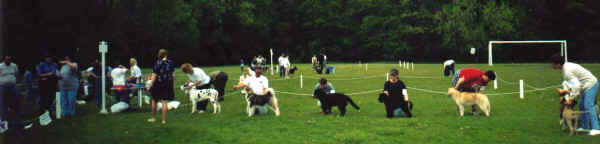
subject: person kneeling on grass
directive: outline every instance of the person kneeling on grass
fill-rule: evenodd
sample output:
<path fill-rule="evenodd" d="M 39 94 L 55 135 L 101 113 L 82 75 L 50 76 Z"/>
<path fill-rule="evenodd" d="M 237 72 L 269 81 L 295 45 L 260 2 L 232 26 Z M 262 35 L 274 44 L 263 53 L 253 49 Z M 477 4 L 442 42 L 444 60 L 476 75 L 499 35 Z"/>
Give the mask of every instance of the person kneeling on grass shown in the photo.
<path fill-rule="evenodd" d="M 412 104 L 409 100 L 405 84 L 400 80 L 398 78 L 398 69 L 391 69 L 389 75 L 389 81 L 386 81 L 384 85 L 384 91 L 380 94 L 379 101 L 385 104 L 386 111 L 387 115 L 385 115 L 389 118 L 397 116 L 406 117 L 412 117 Z"/>
<path fill-rule="evenodd" d="M 587 112 L 581 115 L 580 116 L 579 122 L 581 127 L 576 129 L 576 131 L 589 131 L 589 135 L 593 136 L 600 135 L 600 128 L 596 109 L 594 107 L 599 84 L 597 79 L 591 72 L 580 65 L 573 63 L 569 62 L 565 62 L 565 59 L 559 55 L 555 55 L 551 57 L 552 69 L 558 70 L 562 70 L 563 78 L 567 83 L 568 87 L 570 87 L 571 91 L 568 91 L 572 98 L 567 99 L 566 104 L 571 104 L 574 98 L 579 97 L 579 105 L 580 111 L 585 111 Z"/>
<path fill-rule="evenodd" d="M 319 82 L 319 83 L 316 84 L 314 89 L 313 94 L 317 91 L 321 91 L 327 94 L 334 93 L 335 93 L 334 87 L 333 87 L 331 83 L 327 82 L 326 78 L 321 78 Z M 317 104 L 319 107 L 320 109 L 321 105 L 321 102 L 318 100 L 317 99 Z M 312 97 L 315 98 L 317 98 L 313 95 Z"/>
<path fill-rule="evenodd" d="M 118 67 L 114 68 L 111 72 L 111 74 L 113 82 L 113 86 L 112 88 L 115 93 L 115 97 L 117 101 L 122 102 L 129 104 L 129 90 L 126 84 L 126 75 L 128 71 L 129 70 L 122 65 L 118 65 Z"/>
<path fill-rule="evenodd" d="M 483 92 L 483 91 L 487 85 L 490 80 L 495 80 L 496 75 L 494 71 L 490 70 L 484 72 L 481 70 L 474 68 L 463 68 L 465 69 L 460 69 L 454 73 L 451 83 L 452 87 L 456 89 L 461 92 Z M 473 105 L 472 108 L 472 112 L 476 112 L 476 106 L 478 105 Z"/>
<path fill-rule="evenodd" d="M 247 86 L 250 90 L 251 94 L 249 97 L 251 105 L 257 105 L 262 106 L 269 102 L 271 99 L 272 95 L 268 90 L 269 87 L 268 80 L 265 76 L 262 75 L 262 70 L 260 69 L 255 69 L 255 75 L 247 78 L 242 82 L 238 84 L 233 86 L 233 89 L 237 89 L 246 87 Z M 274 112 L 276 116 L 280 116 L 278 110 Z M 263 98 L 258 98 L 258 97 L 262 97 Z M 259 100 L 261 101 L 256 101 Z"/>
<path fill-rule="evenodd" d="M 211 77 L 205 73 L 202 69 L 195 67 L 193 67 L 190 63 L 186 63 L 181 66 L 181 70 L 185 73 L 186 73 L 189 79 L 189 83 L 192 83 L 192 85 L 189 85 L 188 88 L 194 88 L 194 87 L 199 90 L 204 89 L 209 89 L 210 87 Z M 197 109 L 199 113 L 204 113 L 206 110 L 208 102 L 208 100 L 209 99 L 198 102 L 197 103 Z"/>

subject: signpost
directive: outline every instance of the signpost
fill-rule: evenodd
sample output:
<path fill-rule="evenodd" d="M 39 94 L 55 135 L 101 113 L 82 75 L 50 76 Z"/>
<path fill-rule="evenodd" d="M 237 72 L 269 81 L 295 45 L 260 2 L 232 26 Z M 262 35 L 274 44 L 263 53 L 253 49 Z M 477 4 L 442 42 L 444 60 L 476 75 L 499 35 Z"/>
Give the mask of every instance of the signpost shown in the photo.
<path fill-rule="evenodd" d="M 105 56 L 108 51 L 108 47 L 107 42 L 103 41 L 100 41 L 99 47 L 99 51 L 101 55 L 101 79 L 102 89 L 101 87 L 102 99 L 102 106 L 100 113 L 103 114 L 108 114 L 107 110 L 106 109 L 106 69 L 105 60 Z"/>

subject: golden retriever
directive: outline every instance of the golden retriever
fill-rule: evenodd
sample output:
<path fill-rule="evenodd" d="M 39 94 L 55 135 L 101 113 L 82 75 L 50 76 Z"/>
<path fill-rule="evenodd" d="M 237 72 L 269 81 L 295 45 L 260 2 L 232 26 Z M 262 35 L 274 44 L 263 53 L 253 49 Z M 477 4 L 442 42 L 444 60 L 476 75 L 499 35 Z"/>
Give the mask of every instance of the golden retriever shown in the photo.
<path fill-rule="evenodd" d="M 461 117 L 464 116 L 464 106 L 468 106 L 477 105 L 483 111 L 485 115 L 489 117 L 490 115 L 490 111 L 491 109 L 489 101 L 487 96 L 482 93 L 462 92 L 459 91 L 453 88 L 449 88 L 448 91 L 447 95 L 453 98 L 453 99 L 456 103 L 458 108 L 458 111 Z"/>

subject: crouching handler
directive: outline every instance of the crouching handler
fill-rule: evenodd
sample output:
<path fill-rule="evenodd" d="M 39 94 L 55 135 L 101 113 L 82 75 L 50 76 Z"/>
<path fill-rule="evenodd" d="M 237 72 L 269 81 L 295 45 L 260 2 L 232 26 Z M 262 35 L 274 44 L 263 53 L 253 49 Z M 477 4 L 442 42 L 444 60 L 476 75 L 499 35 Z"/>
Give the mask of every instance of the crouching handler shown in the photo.
<path fill-rule="evenodd" d="M 490 80 L 495 80 L 496 75 L 494 71 L 490 70 L 484 72 L 481 70 L 474 68 L 463 68 L 465 69 L 460 69 L 455 73 L 454 74 L 452 78 L 452 87 L 461 92 L 482 92 L 485 88 Z M 476 112 L 476 105 L 472 105 L 472 112 Z"/>
<path fill-rule="evenodd" d="M 384 85 L 384 91 L 380 95 L 378 100 L 383 103 L 384 103 L 387 115 L 388 118 L 400 116 L 398 117 L 412 117 L 412 102 L 410 102 L 408 97 L 407 90 L 405 85 L 402 81 L 398 79 L 398 73 L 399 73 L 397 69 L 391 69 L 389 75 L 389 81 L 386 81 Z"/>
<path fill-rule="evenodd" d="M 321 78 L 319 82 L 319 83 L 316 84 L 314 89 L 313 94 L 317 92 L 317 91 L 321 91 L 327 94 L 334 93 L 335 93 L 334 87 L 333 87 L 331 83 L 327 82 L 326 78 Z M 319 108 L 321 107 L 321 103 L 318 99 L 317 101 L 317 105 L 319 106 Z M 314 94 L 312 97 L 315 98 L 316 98 Z"/>
<path fill-rule="evenodd" d="M 193 67 L 190 63 L 186 63 L 181 66 L 181 70 L 185 73 L 186 73 L 189 79 L 188 83 L 192 83 L 191 84 L 187 84 L 188 88 L 195 88 L 200 90 L 203 89 L 209 89 L 210 87 L 210 83 L 211 79 L 202 69 L 195 67 Z M 197 108 L 199 112 L 199 113 L 203 113 L 206 111 L 207 103 L 208 105 L 208 100 L 204 100 L 204 101 L 197 102 Z"/>
<path fill-rule="evenodd" d="M 256 106 L 263 106 L 267 103 L 274 112 L 277 117 L 280 113 L 278 106 L 276 97 L 274 95 L 274 91 L 269 87 L 268 80 L 265 76 L 262 75 L 262 69 L 255 69 L 255 76 L 248 77 L 242 82 L 237 85 L 233 85 L 233 89 L 237 89 L 242 88 L 247 86 L 250 90 L 251 93 L 249 97 L 250 105 L 249 116 L 253 116 Z"/>
<path fill-rule="evenodd" d="M 579 111 L 586 111 L 586 113 L 582 114 L 579 121 L 581 127 L 575 131 L 589 131 L 589 135 L 593 136 L 600 135 L 600 128 L 596 109 L 593 107 L 596 103 L 596 94 L 598 90 L 598 85 L 597 79 L 591 72 L 580 65 L 573 63 L 569 62 L 565 62 L 565 59 L 559 55 L 555 55 L 551 57 L 552 64 L 552 68 L 556 70 L 562 70 L 563 78 L 567 83 L 567 85 L 570 89 L 569 93 L 570 97 L 566 99 L 566 104 L 570 104 L 573 103 L 573 99 L 579 98 Z"/>

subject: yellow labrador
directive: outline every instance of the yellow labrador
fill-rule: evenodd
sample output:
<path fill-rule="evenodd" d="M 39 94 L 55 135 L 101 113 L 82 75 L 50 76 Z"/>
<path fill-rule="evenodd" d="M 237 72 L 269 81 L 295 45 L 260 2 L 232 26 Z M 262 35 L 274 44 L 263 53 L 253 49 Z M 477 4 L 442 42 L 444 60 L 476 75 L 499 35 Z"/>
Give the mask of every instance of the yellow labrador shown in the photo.
<path fill-rule="evenodd" d="M 485 115 L 489 117 L 490 115 L 490 111 L 491 109 L 489 101 L 487 96 L 482 93 L 462 92 L 459 91 L 453 88 L 449 88 L 448 91 L 447 95 L 453 98 L 453 99 L 456 103 L 458 108 L 458 111 L 461 117 L 464 116 L 464 106 L 467 106 L 478 105 L 480 109 L 484 112 Z"/>

